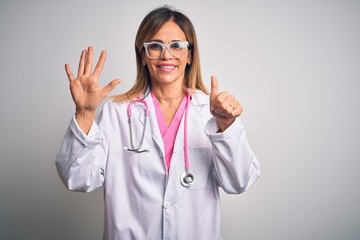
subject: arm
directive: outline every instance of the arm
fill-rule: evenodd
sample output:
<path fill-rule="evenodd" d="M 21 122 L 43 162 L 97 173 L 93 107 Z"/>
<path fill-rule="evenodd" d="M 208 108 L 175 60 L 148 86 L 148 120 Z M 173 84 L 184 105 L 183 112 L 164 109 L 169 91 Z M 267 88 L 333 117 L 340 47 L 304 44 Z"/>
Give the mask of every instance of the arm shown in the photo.
<path fill-rule="evenodd" d="M 212 144 L 213 153 L 216 175 L 222 188 L 228 193 L 239 193 L 243 192 L 251 186 L 260 175 L 260 170 L 258 161 L 249 146 L 244 128 L 239 117 L 243 110 L 243 108 L 235 97 L 225 92 L 218 93 L 218 82 L 215 76 L 211 78 L 210 110 L 213 117 L 207 124 L 205 128 L 205 132 L 209 138 Z"/>
<path fill-rule="evenodd" d="M 77 191 L 88 192 L 102 186 L 104 179 L 104 172 L 106 163 L 108 144 L 107 144 L 103 133 L 94 121 L 87 135 L 81 129 L 76 120 L 75 115 L 71 120 L 58 155 L 57 154 L 56 165 L 59 176 L 66 187 L 71 190 Z"/>
<path fill-rule="evenodd" d="M 87 51 L 83 49 L 80 58 L 77 77 L 74 76 L 68 64 L 64 65 L 69 81 L 71 94 L 75 104 L 76 112 L 74 117 L 71 121 L 56 161 L 56 165 L 59 175 L 63 182 L 69 189 L 79 191 L 90 191 L 102 185 L 103 180 L 107 149 L 107 145 L 102 132 L 94 121 L 95 113 L 96 109 L 113 88 L 121 81 L 117 79 L 112 81 L 102 89 L 99 85 L 98 81 L 106 59 L 106 51 L 102 52 L 93 73 L 92 69 L 93 47 L 89 47 Z"/>
<path fill-rule="evenodd" d="M 260 167 L 257 159 L 250 147 L 247 140 L 245 128 L 241 122 L 240 117 L 234 120 L 233 124 L 227 128 L 227 130 L 222 133 L 216 133 L 218 126 L 215 118 L 211 118 L 205 126 L 205 132 L 210 140 L 211 141 L 215 168 L 215 173 L 220 185 L 226 193 L 241 193 L 247 190 L 256 180 L 260 175 Z"/>

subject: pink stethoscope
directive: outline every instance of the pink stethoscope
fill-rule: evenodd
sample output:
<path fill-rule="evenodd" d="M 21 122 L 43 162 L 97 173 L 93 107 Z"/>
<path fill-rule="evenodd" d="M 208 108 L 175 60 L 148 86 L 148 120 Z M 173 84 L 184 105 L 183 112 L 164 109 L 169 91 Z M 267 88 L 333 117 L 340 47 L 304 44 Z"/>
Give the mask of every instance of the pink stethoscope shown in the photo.
<path fill-rule="evenodd" d="M 146 148 L 145 149 L 141 149 L 144 139 L 146 126 L 149 118 L 149 109 L 148 104 L 144 98 L 138 98 L 130 102 L 127 110 L 130 135 L 131 148 L 124 147 L 125 150 L 137 153 L 149 152 L 150 150 Z M 185 168 L 185 172 L 181 174 L 180 180 L 181 184 L 185 187 L 189 188 L 195 182 L 195 178 L 193 174 L 189 170 L 188 148 L 187 137 L 187 133 L 188 113 L 191 97 L 189 93 L 187 95 L 187 102 L 185 112 L 184 135 L 184 152 Z M 145 108 L 144 125 L 142 133 L 140 142 L 138 147 L 134 147 L 131 121 L 132 117 L 132 108 L 135 103 L 139 103 L 143 104 Z"/>

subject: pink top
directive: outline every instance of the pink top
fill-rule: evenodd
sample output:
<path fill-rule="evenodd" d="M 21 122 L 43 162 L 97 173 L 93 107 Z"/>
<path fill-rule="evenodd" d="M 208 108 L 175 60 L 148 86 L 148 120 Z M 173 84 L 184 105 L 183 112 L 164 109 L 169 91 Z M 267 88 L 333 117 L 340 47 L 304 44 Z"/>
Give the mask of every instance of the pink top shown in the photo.
<path fill-rule="evenodd" d="M 169 126 L 167 124 L 160 108 L 159 103 L 155 96 L 154 96 L 152 92 L 151 91 L 151 95 L 154 103 L 157 120 L 163 140 L 164 144 L 165 152 L 165 158 L 166 168 L 169 172 L 171 158 L 173 151 L 175 141 L 177 132 L 179 128 L 183 113 L 184 113 L 187 105 L 187 101 L 188 99 L 185 95 L 180 104 Z"/>

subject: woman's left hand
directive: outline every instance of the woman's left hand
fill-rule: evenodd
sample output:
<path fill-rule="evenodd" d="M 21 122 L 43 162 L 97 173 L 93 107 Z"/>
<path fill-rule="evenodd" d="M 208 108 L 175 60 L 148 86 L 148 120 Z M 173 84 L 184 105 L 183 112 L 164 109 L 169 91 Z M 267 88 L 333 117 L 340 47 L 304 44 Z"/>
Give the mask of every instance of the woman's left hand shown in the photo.
<path fill-rule="evenodd" d="M 225 131 L 235 120 L 236 116 L 237 118 L 242 113 L 243 109 L 238 100 L 227 92 L 222 92 L 218 93 L 218 82 L 216 77 L 212 75 L 211 80 L 210 106 L 211 114 L 215 117 L 218 125 L 221 132 Z"/>

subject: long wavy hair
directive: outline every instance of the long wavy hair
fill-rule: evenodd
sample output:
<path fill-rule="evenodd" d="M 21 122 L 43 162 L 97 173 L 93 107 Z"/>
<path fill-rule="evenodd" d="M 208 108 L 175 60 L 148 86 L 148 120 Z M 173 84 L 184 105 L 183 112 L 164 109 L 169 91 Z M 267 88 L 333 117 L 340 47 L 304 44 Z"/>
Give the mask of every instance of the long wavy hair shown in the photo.
<path fill-rule="evenodd" d="M 202 80 L 201 74 L 199 53 L 197 40 L 195 30 L 189 18 L 182 13 L 167 6 L 155 9 L 146 15 L 140 25 L 136 35 L 135 44 L 137 71 L 136 81 L 135 82 L 131 89 L 124 93 L 119 95 L 113 96 L 113 101 L 119 101 L 132 100 L 145 93 L 146 89 L 151 89 L 151 83 L 150 74 L 147 66 L 144 66 L 142 60 L 142 54 L 144 54 L 144 50 L 143 43 L 151 39 L 167 21 L 174 21 L 185 34 L 187 40 L 190 46 L 189 48 L 192 60 L 191 64 L 186 66 L 184 79 L 185 87 L 193 91 L 198 89 L 207 94 L 209 94 Z"/>

